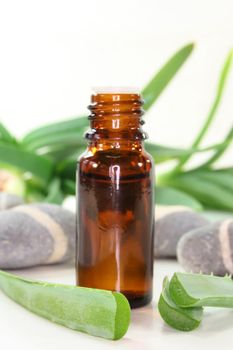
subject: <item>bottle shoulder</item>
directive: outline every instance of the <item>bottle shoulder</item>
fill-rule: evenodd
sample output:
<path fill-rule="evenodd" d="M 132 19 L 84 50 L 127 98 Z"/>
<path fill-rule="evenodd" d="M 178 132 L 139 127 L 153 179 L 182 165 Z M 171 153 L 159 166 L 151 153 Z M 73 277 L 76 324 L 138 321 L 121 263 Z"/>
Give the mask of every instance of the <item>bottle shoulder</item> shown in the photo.
<path fill-rule="evenodd" d="M 99 151 L 95 153 L 90 152 L 86 152 L 81 155 L 78 162 L 79 169 L 83 172 L 97 173 L 101 173 L 108 174 L 110 168 L 115 167 L 119 169 L 122 173 L 126 174 L 142 173 L 149 172 L 153 171 L 153 160 L 151 156 L 145 151 L 140 152 L 128 151 L 116 151 L 118 150 L 111 151 Z"/>

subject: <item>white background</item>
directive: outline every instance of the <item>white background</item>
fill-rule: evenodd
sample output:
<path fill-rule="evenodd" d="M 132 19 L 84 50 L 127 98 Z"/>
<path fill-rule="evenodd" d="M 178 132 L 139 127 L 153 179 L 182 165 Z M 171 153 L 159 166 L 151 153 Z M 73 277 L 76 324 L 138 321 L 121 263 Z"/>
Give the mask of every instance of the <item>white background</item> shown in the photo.
<path fill-rule="evenodd" d="M 171 54 L 185 44 L 193 41 L 197 44 L 194 53 L 148 114 L 146 127 L 152 140 L 162 144 L 178 146 L 188 146 L 201 125 L 213 99 L 219 72 L 229 50 L 233 45 L 233 0 L 120 0 L 116 1 L 106 0 L 61 1 L 57 0 L 25 1 L 1 1 L 0 2 L 0 119 L 19 137 L 32 128 L 51 121 L 67 118 L 85 113 L 92 87 L 99 86 L 135 86 L 141 89 Z M 220 141 L 233 123 L 233 74 L 232 72 L 217 118 L 203 146 Z M 232 157 L 232 149 L 226 156 L 223 164 L 229 164 Z"/>

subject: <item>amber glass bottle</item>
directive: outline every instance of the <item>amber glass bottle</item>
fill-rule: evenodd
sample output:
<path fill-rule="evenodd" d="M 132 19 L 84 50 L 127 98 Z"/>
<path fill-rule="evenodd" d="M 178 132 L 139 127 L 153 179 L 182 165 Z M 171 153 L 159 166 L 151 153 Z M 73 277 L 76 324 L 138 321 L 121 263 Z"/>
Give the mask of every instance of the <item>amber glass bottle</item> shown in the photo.
<path fill-rule="evenodd" d="M 144 305 L 151 301 L 152 295 L 153 261 L 153 229 L 154 213 L 153 194 L 154 174 L 152 157 L 144 150 L 143 142 L 146 137 L 140 126 L 144 123 L 141 119 L 143 101 L 138 93 L 97 93 L 92 96 L 90 108 L 91 113 L 89 117 L 91 130 L 85 134 L 88 141 L 87 151 L 79 158 L 77 173 L 77 254 L 76 264 L 77 285 L 88 287 L 119 291 L 123 293 L 129 300 L 131 307 L 136 307 Z"/>

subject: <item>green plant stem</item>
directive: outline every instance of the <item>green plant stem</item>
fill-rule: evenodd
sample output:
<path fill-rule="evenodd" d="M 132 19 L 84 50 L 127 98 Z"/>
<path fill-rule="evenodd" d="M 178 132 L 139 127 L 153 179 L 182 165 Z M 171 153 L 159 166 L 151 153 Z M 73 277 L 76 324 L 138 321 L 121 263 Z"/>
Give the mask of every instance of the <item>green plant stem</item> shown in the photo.
<path fill-rule="evenodd" d="M 147 111 L 154 103 L 168 84 L 179 70 L 192 52 L 194 47 L 194 43 L 192 43 L 185 46 L 175 53 L 163 66 L 146 86 L 142 91 L 142 95 L 145 101 L 144 108 Z"/>
<path fill-rule="evenodd" d="M 210 126 L 213 121 L 220 103 L 223 95 L 224 89 L 226 85 L 227 78 L 229 74 L 232 62 L 233 54 L 233 50 L 231 50 L 228 55 L 224 64 L 223 68 L 221 72 L 220 77 L 218 84 L 217 90 L 214 101 L 209 112 L 205 121 L 201 129 L 192 144 L 190 148 L 197 148 L 203 139 Z M 176 167 L 175 169 L 177 170 L 181 170 L 184 164 L 190 159 L 191 155 L 186 155 L 181 159 L 179 163 Z"/>
<path fill-rule="evenodd" d="M 203 164 L 199 167 L 207 167 L 209 166 L 218 160 L 223 154 L 226 150 L 231 144 L 233 140 L 233 127 L 232 127 L 227 135 L 225 140 L 223 143 L 219 144 L 219 146 L 214 154 Z"/>

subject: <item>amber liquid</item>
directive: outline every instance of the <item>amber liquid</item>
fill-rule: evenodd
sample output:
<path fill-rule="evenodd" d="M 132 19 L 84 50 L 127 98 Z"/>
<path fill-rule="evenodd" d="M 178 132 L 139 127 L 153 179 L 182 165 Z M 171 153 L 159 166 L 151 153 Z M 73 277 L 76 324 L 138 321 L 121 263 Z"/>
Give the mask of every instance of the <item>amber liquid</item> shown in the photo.
<path fill-rule="evenodd" d="M 78 225 L 77 264 L 76 268 L 77 276 L 77 284 L 82 286 L 122 292 L 129 300 L 131 307 L 137 307 L 147 304 L 152 299 L 153 255 L 153 177 L 153 165 L 150 157 L 144 152 L 114 150 L 99 151 L 92 155 L 82 157 L 78 166 L 77 196 L 78 204 Z"/>

